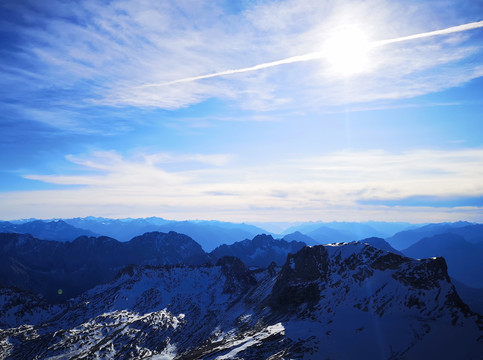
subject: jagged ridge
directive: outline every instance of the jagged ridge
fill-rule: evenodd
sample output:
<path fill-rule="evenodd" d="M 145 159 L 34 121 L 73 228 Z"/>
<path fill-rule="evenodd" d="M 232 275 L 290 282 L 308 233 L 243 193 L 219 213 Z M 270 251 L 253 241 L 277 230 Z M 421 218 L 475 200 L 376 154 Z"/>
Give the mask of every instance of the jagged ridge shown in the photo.
<path fill-rule="evenodd" d="M 290 257 L 281 269 L 273 265 L 267 269 L 249 271 L 236 259 L 224 258 L 215 265 L 195 266 L 131 267 L 110 284 L 100 286 L 73 300 L 49 321 L 40 326 L 4 330 L 1 334 L 3 357 L 9 353 L 12 359 L 19 359 L 34 353 L 42 357 L 56 356 L 60 359 L 87 357 L 128 359 L 155 358 L 203 359 L 225 358 L 264 359 L 300 358 L 315 359 L 331 357 L 373 359 L 438 357 L 443 359 L 476 358 L 483 351 L 481 320 L 462 303 L 448 277 L 445 261 L 440 258 L 418 261 L 384 251 L 365 244 L 354 243 L 329 246 L 306 247 Z"/>

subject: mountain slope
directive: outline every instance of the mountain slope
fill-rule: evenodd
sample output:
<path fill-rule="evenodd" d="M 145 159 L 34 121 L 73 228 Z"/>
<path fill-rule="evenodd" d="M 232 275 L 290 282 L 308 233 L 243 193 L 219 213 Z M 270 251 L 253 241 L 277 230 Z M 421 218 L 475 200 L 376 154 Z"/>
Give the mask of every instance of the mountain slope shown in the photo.
<path fill-rule="evenodd" d="M 407 248 L 423 238 L 445 233 L 448 232 L 453 232 L 459 228 L 461 228 L 472 225 L 467 222 L 463 222 L 459 222 L 451 223 L 447 223 L 431 224 L 416 228 L 399 232 L 392 236 L 393 237 L 386 238 L 386 241 L 397 250 L 401 250 Z"/>
<path fill-rule="evenodd" d="M 347 231 L 337 230 L 330 228 L 326 226 L 320 226 L 314 230 L 307 232 L 306 235 L 315 240 L 319 244 L 327 244 L 341 242 L 346 242 L 355 241 L 359 239 L 356 235 Z"/>
<path fill-rule="evenodd" d="M 294 231 L 296 232 L 290 233 L 288 234 L 283 236 L 283 240 L 290 242 L 293 241 L 303 242 L 304 243 L 311 246 L 314 245 L 320 245 L 320 244 L 310 237 L 298 231 Z"/>
<path fill-rule="evenodd" d="M 289 257 L 283 267 L 249 271 L 234 257 L 224 257 L 214 266 L 187 267 L 182 265 L 166 267 L 132 266 L 126 269 L 112 282 L 95 288 L 73 300 L 48 321 L 39 326 L 21 326 L 0 330 L 0 357 L 13 359 L 40 358 L 71 359 L 92 358 L 141 359 L 318 359 L 334 358 L 349 359 L 418 359 L 427 358 L 450 359 L 477 359 L 483 352 L 481 318 L 469 311 L 456 294 L 448 276 L 444 258 L 414 260 L 358 243 L 305 247 Z"/>
<path fill-rule="evenodd" d="M 483 313 L 483 288 L 475 288 L 469 287 L 463 283 L 453 278 L 452 281 L 458 293 L 464 302 L 470 307 L 472 311 L 478 312 L 481 316 Z"/>
<path fill-rule="evenodd" d="M 135 238 L 128 242 L 123 243 L 107 237 L 80 237 L 72 242 L 62 243 L 55 241 L 40 240 L 24 234 L 0 234 L 0 281 L 3 285 L 14 286 L 40 293 L 46 297 L 49 301 L 58 302 L 77 295 L 94 286 L 113 279 L 119 270 L 130 264 L 146 264 L 153 265 L 176 264 L 184 263 L 194 265 L 210 262 L 210 258 L 195 241 L 185 235 L 172 232 L 167 233 L 151 232 Z"/>
<path fill-rule="evenodd" d="M 368 244 L 378 249 L 384 250 L 390 252 L 400 255 L 403 255 L 403 253 L 395 249 L 388 243 L 384 240 L 385 239 L 374 237 L 370 237 L 372 238 L 368 238 L 361 240 L 358 242 Z"/>
<path fill-rule="evenodd" d="M 451 232 L 462 237 L 467 241 L 471 243 L 478 244 L 483 244 L 483 224 L 474 224 L 470 225 L 456 228 L 451 230 Z"/>

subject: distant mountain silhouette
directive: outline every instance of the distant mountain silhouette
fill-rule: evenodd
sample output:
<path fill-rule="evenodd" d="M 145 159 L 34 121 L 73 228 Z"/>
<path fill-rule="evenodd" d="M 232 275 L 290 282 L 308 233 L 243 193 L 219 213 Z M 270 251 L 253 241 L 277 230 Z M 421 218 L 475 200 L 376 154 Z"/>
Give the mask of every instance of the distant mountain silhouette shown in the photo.
<path fill-rule="evenodd" d="M 73 241 L 64 243 L 37 239 L 28 234 L 0 233 L 0 283 L 6 286 L 16 286 L 23 289 L 37 292 L 43 295 L 50 301 L 62 301 L 73 296 L 77 295 L 94 286 L 113 279 L 120 270 L 129 264 L 150 265 L 164 265 L 185 264 L 198 265 L 210 262 L 210 258 L 194 240 L 187 236 L 173 232 L 167 233 L 151 232 L 135 238 L 128 242 L 121 242 L 108 237 L 80 237 Z M 60 288 L 63 294 L 58 294 Z"/>
<path fill-rule="evenodd" d="M 288 242 L 284 240 L 276 240 L 270 235 L 262 234 L 257 236 L 250 240 L 246 240 L 229 245 L 222 245 L 213 250 L 210 254 L 214 259 L 219 259 L 225 256 L 232 256 L 237 257 L 247 266 L 267 267 L 273 262 L 280 266 L 284 264 L 289 253 L 295 253 L 306 245 L 305 243 L 297 241 Z"/>
<path fill-rule="evenodd" d="M 0 223 L 0 232 L 17 233 L 22 233 L 29 234 L 40 239 L 61 241 L 62 242 L 71 241 L 80 236 L 99 236 L 95 232 L 85 229 L 73 226 L 61 220 L 47 221 L 36 220 L 23 223 L 15 224 L 10 222 L 2 221 Z"/>
<path fill-rule="evenodd" d="M 229 244 L 249 238 L 261 233 L 266 233 L 266 231 L 253 225 L 214 221 L 172 221 L 155 217 L 140 219 L 112 219 L 88 217 L 84 218 L 65 219 L 66 222 L 75 226 L 85 228 L 100 234 L 114 238 L 120 241 L 127 241 L 134 237 L 148 232 L 157 231 L 166 233 L 172 231 L 185 234 L 191 237 L 201 245 L 205 251 L 210 251 L 222 244 Z"/>
<path fill-rule="evenodd" d="M 483 224 L 471 224 L 473 225 L 469 225 L 452 229 L 451 228 L 451 233 L 458 235 L 462 237 L 467 241 L 471 243 L 478 243 L 483 244 Z"/>
<path fill-rule="evenodd" d="M 289 234 L 295 232 L 299 232 L 303 234 L 305 234 L 318 228 L 326 224 L 320 221 L 316 222 L 309 221 L 311 222 L 304 222 L 304 223 L 292 226 L 282 232 L 282 235 Z"/>
<path fill-rule="evenodd" d="M 128 241 L 134 237 L 148 232 L 155 231 L 159 228 L 159 226 L 168 223 L 168 221 L 157 217 L 157 221 L 152 222 L 145 219 L 113 219 L 105 218 L 87 217 L 85 218 L 80 218 L 64 219 L 64 221 L 76 227 L 88 229 L 98 234 L 116 239 L 120 241 Z"/>
<path fill-rule="evenodd" d="M 393 236 L 386 239 L 387 242 L 397 250 L 401 250 L 407 248 L 423 238 L 445 233 L 450 231 L 454 234 L 456 229 L 465 227 L 469 226 L 473 226 L 473 224 L 466 222 L 456 222 L 454 223 L 443 223 L 431 224 L 416 228 L 399 232 Z"/>
<path fill-rule="evenodd" d="M 294 232 L 283 236 L 283 240 L 290 242 L 291 241 L 296 241 L 303 242 L 308 245 L 319 245 L 319 243 L 307 235 L 303 234 L 298 231 Z"/>
<path fill-rule="evenodd" d="M 331 222 L 323 225 L 329 228 L 343 232 L 352 234 L 358 239 L 373 237 L 385 237 L 387 234 L 375 229 L 374 227 L 366 223 L 352 222 Z"/>
<path fill-rule="evenodd" d="M 404 254 L 395 249 L 388 243 L 383 239 L 382 238 L 374 237 L 370 237 L 372 238 L 368 238 L 360 240 L 358 242 L 371 245 L 372 246 L 379 249 L 388 251 L 399 255 L 403 255 Z"/>
<path fill-rule="evenodd" d="M 448 272 L 450 276 L 462 282 L 468 286 L 479 288 L 483 287 L 483 244 L 473 244 L 468 242 L 462 237 L 458 235 L 450 233 L 444 233 L 423 239 L 402 251 L 405 255 L 414 258 L 424 258 L 440 256 L 445 257 L 448 267 Z"/>
<path fill-rule="evenodd" d="M 411 226 L 411 223 L 387 222 L 383 222 L 370 221 L 366 222 L 308 222 L 293 226 L 285 230 L 282 234 L 289 234 L 298 231 L 304 234 L 314 231 L 323 226 L 335 230 L 341 231 L 347 234 L 351 233 L 354 239 L 359 239 L 373 237 L 378 237 L 385 238 L 390 236 Z"/>
<path fill-rule="evenodd" d="M 263 229 L 253 227 L 243 224 L 239 224 L 239 227 L 230 227 L 214 222 L 201 222 L 183 221 L 181 222 L 175 222 L 159 227 L 159 231 L 167 232 L 168 231 L 174 231 L 185 234 L 191 237 L 202 246 L 204 250 L 208 252 L 223 244 L 229 244 L 249 238 L 261 233 L 266 233 Z"/>
<path fill-rule="evenodd" d="M 314 230 L 307 232 L 306 235 L 315 240 L 319 244 L 326 244 L 344 242 L 349 242 L 361 239 L 356 235 L 350 232 L 338 230 L 333 229 L 326 226 L 320 226 Z"/>

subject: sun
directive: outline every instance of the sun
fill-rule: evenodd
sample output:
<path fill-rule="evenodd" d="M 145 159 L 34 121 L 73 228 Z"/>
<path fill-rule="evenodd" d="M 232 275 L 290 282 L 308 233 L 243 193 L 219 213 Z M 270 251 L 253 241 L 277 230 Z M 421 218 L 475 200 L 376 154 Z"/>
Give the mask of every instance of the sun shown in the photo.
<path fill-rule="evenodd" d="M 365 32 L 360 27 L 352 26 L 344 26 L 337 29 L 329 36 L 323 47 L 324 57 L 327 61 L 329 65 L 329 71 L 336 74 L 348 76 L 358 74 L 369 71 L 371 66 L 369 59 L 369 53 L 371 48 L 369 39 Z"/>

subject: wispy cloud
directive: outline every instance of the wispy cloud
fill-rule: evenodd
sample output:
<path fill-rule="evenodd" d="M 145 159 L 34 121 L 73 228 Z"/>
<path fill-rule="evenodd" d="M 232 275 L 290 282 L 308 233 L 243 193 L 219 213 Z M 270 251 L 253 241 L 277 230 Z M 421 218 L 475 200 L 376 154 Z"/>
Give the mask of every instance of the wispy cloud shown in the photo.
<path fill-rule="evenodd" d="M 9 5 L 25 21 L 9 24 L 20 38 L 29 40 L 17 43 L 13 61 L 6 61 L 2 71 L 5 98 L 34 97 L 48 89 L 62 92 L 62 106 L 87 107 L 94 105 L 148 107 L 175 110 L 215 98 L 230 101 L 242 108 L 264 111 L 282 108 L 288 111 L 311 108 L 316 110 L 331 105 L 413 97 L 457 86 L 483 75 L 482 63 L 475 60 L 482 51 L 474 36 L 482 21 L 450 26 L 469 20 L 461 16 L 446 17 L 438 4 L 412 3 L 410 9 L 404 4 L 376 1 L 357 2 L 299 1 L 268 2 L 250 6 L 238 13 L 229 12 L 219 3 L 209 1 L 189 2 L 115 1 L 106 6 L 95 1 L 86 1 L 67 7 L 60 1 L 51 0 L 47 7 L 43 2 Z M 375 47 L 371 55 L 372 72 L 350 78 L 350 84 L 331 72 L 324 60 L 323 42 L 341 24 L 358 24 L 370 34 Z M 54 126 L 83 130 L 93 124 L 59 120 L 45 114 L 38 119 Z M 60 99 L 54 92 L 44 99 L 42 111 L 56 113 Z M 33 100 L 25 105 L 36 108 L 37 104 Z M 64 95 L 67 91 L 71 93 L 67 100 Z M 25 72 L 25 62 L 31 70 Z"/>
<path fill-rule="evenodd" d="M 300 62 L 310 61 L 330 57 L 330 54 L 325 51 L 318 51 L 307 54 L 294 56 L 288 58 L 238 69 L 226 70 L 220 72 L 174 80 L 162 83 L 153 83 L 142 85 L 137 88 L 141 89 L 155 87 L 162 87 L 181 83 L 190 82 L 224 76 L 260 70 L 272 67 Z M 446 35 L 458 32 L 466 31 L 483 27 L 483 21 L 480 21 L 451 27 L 449 28 L 400 37 L 392 39 L 382 40 L 370 42 L 366 45 L 369 48 L 373 48 L 390 44 L 435 36 Z"/>
<path fill-rule="evenodd" d="M 44 191 L 7 193 L 0 194 L 3 209 L 0 217 L 11 216 L 34 216 L 38 217 L 97 214 L 93 202 L 103 204 L 102 213 L 129 216 L 156 214 L 173 218 L 212 218 L 236 220 L 276 220 L 289 215 L 297 220 L 336 219 L 343 215 L 345 219 L 376 218 L 386 212 L 385 219 L 399 216 L 398 220 L 417 221 L 416 217 L 424 212 L 425 218 L 456 219 L 463 213 L 473 211 L 473 218 L 482 215 L 483 209 L 473 206 L 451 207 L 433 206 L 434 201 L 428 201 L 426 208 L 420 202 L 412 213 L 410 203 L 389 207 L 389 199 L 402 199 L 416 196 L 420 199 L 481 197 L 483 193 L 483 149 L 464 149 L 455 151 L 418 150 L 396 154 L 380 150 L 353 152 L 347 151 L 300 159 L 288 159 L 283 163 L 262 164 L 238 167 L 235 160 L 226 155 L 182 154 L 139 154 L 128 159 L 115 152 L 97 152 L 87 156 L 72 156 L 68 158 L 83 173 L 76 175 L 27 175 L 25 178 L 60 185 L 74 185 L 78 187 Z M 46 204 L 51 205 L 50 214 L 45 214 Z M 177 168 L 168 167 L 173 162 L 179 163 Z M 198 162 L 203 166 L 194 166 L 192 162 Z"/>

